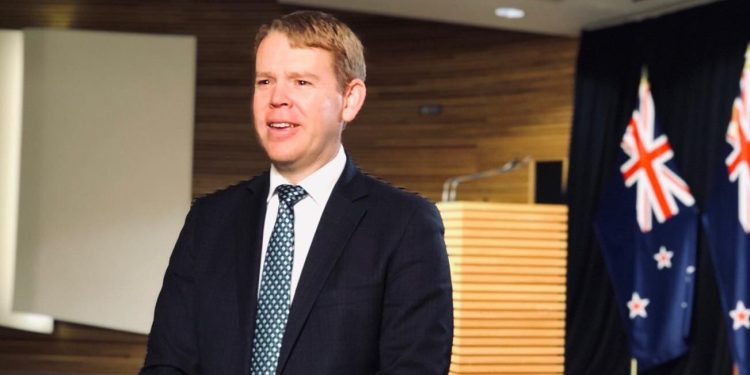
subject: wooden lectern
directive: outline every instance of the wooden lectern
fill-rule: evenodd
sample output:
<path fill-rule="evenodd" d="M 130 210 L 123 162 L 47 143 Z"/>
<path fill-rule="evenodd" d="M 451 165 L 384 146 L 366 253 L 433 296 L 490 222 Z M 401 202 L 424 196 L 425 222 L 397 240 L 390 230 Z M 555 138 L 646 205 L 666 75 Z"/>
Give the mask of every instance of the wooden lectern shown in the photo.
<path fill-rule="evenodd" d="M 533 374 L 538 375 L 563 374 L 564 360 L 565 285 L 567 246 L 567 207 L 562 205 L 516 204 L 469 202 L 438 202 L 446 229 L 445 238 L 450 261 L 454 293 L 454 335 L 450 374 Z"/>

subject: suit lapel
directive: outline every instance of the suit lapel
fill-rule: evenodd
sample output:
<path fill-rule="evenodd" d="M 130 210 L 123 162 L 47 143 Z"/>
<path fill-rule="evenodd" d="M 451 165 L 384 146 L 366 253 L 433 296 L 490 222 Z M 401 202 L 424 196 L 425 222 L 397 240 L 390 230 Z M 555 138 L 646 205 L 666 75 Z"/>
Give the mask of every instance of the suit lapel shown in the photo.
<path fill-rule="evenodd" d="M 237 295 L 240 328 L 242 333 L 242 352 L 247 360 L 243 363 L 245 373 L 249 373 L 249 369 L 252 347 L 257 301 L 258 284 L 262 241 L 263 227 L 265 219 L 266 202 L 269 186 L 269 175 L 266 173 L 250 181 L 247 187 L 247 191 L 239 205 L 238 219 L 235 230 L 237 242 L 236 246 L 237 274 Z"/>
<path fill-rule="evenodd" d="M 351 160 L 349 159 L 343 172 L 333 190 L 322 215 L 302 271 L 291 309 L 282 343 L 277 374 L 282 373 L 303 326 L 317 297 L 351 235 L 356 228 L 365 212 L 365 199 L 359 199 L 367 195 L 367 188 L 364 183 L 364 178 Z"/>

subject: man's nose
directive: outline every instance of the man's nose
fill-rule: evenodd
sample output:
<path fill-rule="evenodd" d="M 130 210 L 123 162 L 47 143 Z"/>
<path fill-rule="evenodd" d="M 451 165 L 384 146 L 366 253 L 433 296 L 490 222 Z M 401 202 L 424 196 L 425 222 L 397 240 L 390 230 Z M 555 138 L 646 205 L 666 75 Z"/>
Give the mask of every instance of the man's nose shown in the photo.
<path fill-rule="evenodd" d="M 287 89 L 281 85 L 274 85 L 273 89 L 271 94 L 270 103 L 272 107 L 277 107 L 288 106 L 290 102 L 289 99 Z"/>

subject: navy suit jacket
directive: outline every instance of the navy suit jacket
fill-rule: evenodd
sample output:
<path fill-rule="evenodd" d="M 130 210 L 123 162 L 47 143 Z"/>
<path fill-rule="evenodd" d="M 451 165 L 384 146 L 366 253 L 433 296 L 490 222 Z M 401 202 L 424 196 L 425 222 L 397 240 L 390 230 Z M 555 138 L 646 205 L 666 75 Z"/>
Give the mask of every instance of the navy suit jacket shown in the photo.
<path fill-rule="evenodd" d="M 447 374 L 450 360 L 453 326 L 451 284 L 441 218 L 435 206 L 414 194 L 402 191 L 362 174 L 349 160 L 325 207 L 297 286 L 281 348 L 277 373 L 286 375 Z M 266 173 L 251 180 L 196 200 L 192 206 L 171 257 L 157 305 L 142 374 L 249 374 L 256 309 L 263 227 L 270 176 Z"/>

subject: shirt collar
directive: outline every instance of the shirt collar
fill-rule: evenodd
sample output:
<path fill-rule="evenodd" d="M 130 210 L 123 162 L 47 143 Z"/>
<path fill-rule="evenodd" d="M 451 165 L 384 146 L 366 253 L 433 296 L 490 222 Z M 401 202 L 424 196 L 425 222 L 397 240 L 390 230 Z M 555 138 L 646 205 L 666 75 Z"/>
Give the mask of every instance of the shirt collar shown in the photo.
<path fill-rule="evenodd" d="M 317 205 L 326 202 L 344 169 L 346 162 L 346 155 L 343 146 L 340 146 L 339 150 L 334 158 L 316 171 L 301 181 L 298 185 L 304 188 L 308 195 Z M 267 199 L 268 202 L 276 193 L 276 188 L 280 185 L 287 184 L 291 184 L 285 177 L 283 177 L 272 163 L 270 173 L 270 180 L 269 193 Z"/>

